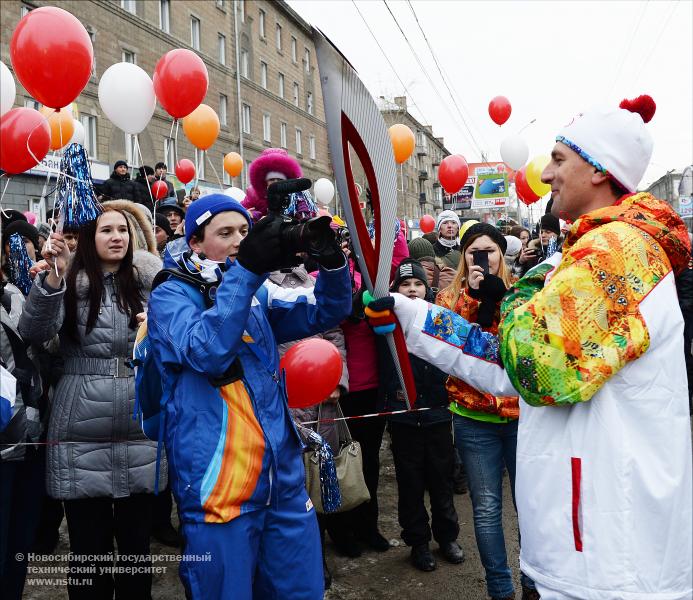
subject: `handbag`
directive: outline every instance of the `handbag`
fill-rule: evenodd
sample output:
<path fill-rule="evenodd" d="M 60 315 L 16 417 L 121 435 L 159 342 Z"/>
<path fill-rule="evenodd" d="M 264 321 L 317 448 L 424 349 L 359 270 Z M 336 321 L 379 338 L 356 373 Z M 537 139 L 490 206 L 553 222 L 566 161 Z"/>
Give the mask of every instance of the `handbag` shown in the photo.
<path fill-rule="evenodd" d="M 347 511 L 361 504 L 370 500 L 370 494 L 366 486 L 363 472 L 361 447 L 358 441 L 353 440 L 347 425 L 343 418 L 343 414 L 339 403 L 337 403 L 337 419 L 338 437 L 340 445 L 339 451 L 334 457 L 335 468 L 341 496 L 341 504 L 336 510 L 329 513 L 325 513 L 322 501 L 319 454 L 317 449 L 311 449 L 303 454 L 307 492 L 317 512 L 323 514 L 330 514 Z M 321 418 L 321 405 L 318 410 L 318 422 Z"/>

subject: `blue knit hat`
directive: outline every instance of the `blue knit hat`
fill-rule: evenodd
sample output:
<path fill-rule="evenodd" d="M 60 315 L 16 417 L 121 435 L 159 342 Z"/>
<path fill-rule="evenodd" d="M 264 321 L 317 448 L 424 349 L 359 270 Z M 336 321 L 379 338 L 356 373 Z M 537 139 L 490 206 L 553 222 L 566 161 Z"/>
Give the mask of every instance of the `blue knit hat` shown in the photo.
<path fill-rule="evenodd" d="M 208 221 L 215 215 L 222 212 L 233 211 L 241 213 L 248 222 L 250 228 L 252 225 L 252 218 L 246 209 L 239 203 L 228 196 L 221 194 L 211 194 L 201 198 L 189 205 L 185 218 L 185 223 L 186 241 L 189 244 L 191 238 L 199 227 Z"/>

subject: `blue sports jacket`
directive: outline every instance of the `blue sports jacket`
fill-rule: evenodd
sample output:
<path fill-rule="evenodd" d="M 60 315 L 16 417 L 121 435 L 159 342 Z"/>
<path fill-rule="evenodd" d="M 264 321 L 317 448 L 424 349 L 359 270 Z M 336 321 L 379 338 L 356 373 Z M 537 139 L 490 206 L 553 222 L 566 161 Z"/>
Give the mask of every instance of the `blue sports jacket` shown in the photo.
<path fill-rule="evenodd" d="M 351 312 L 351 285 L 348 269 L 320 270 L 314 291 L 284 289 L 247 270 L 237 262 L 229 263 L 217 289 L 215 304 L 206 310 L 201 293 L 198 305 L 191 301 L 187 283 L 171 277 L 152 292 L 148 310 L 148 330 L 154 356 L 163 378 L 165 390 L 173 386 L 172 398 L 166 404 L 164 438 L 171 471 L 171 482 L 183 522 L 224 522 L 295 495 L 304 486 L 304 470 L 301 456 L 302 445 L 289 414 L 284 383 L 280 380 L 277 344 L 309 336 L 338 325 Z M 233 374 L 219 382 L 236 360 Z"/>

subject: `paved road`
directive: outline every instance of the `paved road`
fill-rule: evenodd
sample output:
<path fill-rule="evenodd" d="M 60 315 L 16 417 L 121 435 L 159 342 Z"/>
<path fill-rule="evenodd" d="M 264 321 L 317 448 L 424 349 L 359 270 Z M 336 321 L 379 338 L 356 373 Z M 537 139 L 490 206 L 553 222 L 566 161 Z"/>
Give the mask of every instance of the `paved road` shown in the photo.
<path fill-rule="evenodd" d="M 326 593 L 326 600 L 430 599 L 441 600 L 486 600 L 483 568 L 480 563 L 474 537 L 469 495 L 456 496 L 455 500 L 461 527 L 459 541 L 465 551 L 466 559 L 462 565 L 450 565 L 438 556 L 438 569 L 431 573 L 423 573 L 411 567 L 408 561 L 409 550 L 399 537 L 400 529 L 397 520 L 397 495 L 393 463 L 386 439 L 381 452 L 381 479 L 379 489 L 380 511 L 380 525 L 383 535 L 399 544 L 385 553 L 365 552 L 359 559 L 350 559 L 337 556 L 328 538 L 327 559 L 334 576 L 333 588 Z M 161 560 L 156 566 L 165 567 L 164 572 L 154 575 L 152 594 L 154 600 L 184 599 L 184 594 L 178 578 L 178 570 L 176 560 Z M 519 589 L 517 564 L 518 551 L 517 536 L 517 523 L 506 476 L 504 503 L 504 526 L 508 551 L 516 582 L 516 589 Z M 67 592 L 64 586 L 34 583 L 26 586 L 24 598 L 31 600 L 67 600 Z M 55 555 L 66 555 L 69 551 L 67 529 L 63 521 L 60 544 Z M 151 553 L 163 556 L 179 554 L 174 550 L 153 542 Z M 54 560 L 49 562 L 31 564 L 36 568 L 66 565 L 64 561 Z M 57 575 L 33 573 L 29 577 L 61 577 Z"/>

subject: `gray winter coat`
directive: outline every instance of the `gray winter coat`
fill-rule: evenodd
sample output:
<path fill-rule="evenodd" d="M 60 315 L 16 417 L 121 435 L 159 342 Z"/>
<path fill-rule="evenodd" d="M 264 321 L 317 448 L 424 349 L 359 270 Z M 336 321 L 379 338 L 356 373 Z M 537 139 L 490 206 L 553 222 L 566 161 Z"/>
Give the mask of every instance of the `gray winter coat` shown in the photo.
<path fill-rule="evenodd" d="M 128 327 L 128 316 L 119 309 L 115 301 L 114 274 L 104 274 L 105 292 L 98 318 L 92 331 L 86 336 L 86 321 L 88 313 L 88 280 L 83 271 L 77 277 L 78 302 L 77 307 L 79 344 L 60 331 L 63 324 L 65 284 L 59 291 L 51 291 L 44 286 L 46 272 L 37 277 L 26 302 L 18 328 L 25 339 L 40 344 L 59 332 L 61 353 L 64 358 L 64 373 L 56 388 L 49 424 L 47 463 L 47 492 L 52 497 L 65 500 L 92 497 L 125 497 L 135 493 L 153 492 L 155 481 L 156 443 L 146 439 L 138 422 L 132 419 L 134 407 L 134 378 L 132 370 L 124 364 L 132 355 L 136 332 Z M 148 299 L 153 278 L 161 268 L 160 258 L 141 250 L 134 253 L 133 261 L 144 297 Z M 166 459 L 161 464 L 160 490 L 166 486 Z"/>
<path fill-rule="evenodd" d="M 15 404 L 12 410 L 12 417 L 4 430 L 0 432 L 0 461 L 22 460 L 26 453 L 25 442 L 32 443 L 38 442 L 42 431 L 39 409 L 39 401 L 42 391 L 38 365 L 35 361 L 33 349 L 25 346 L 17 328 L 25 300 L 20 290 L 10 283 L 4 283 L 0 299 L 0 361 L 17 380 Z M 16 356 L 15 352 L 21 352 L 24 358 Z M 23 390 L 27 392 L 29 397 L 24 397 Z M 19 364 L 24 364 L 24 368 L 20 368 Z"/>

